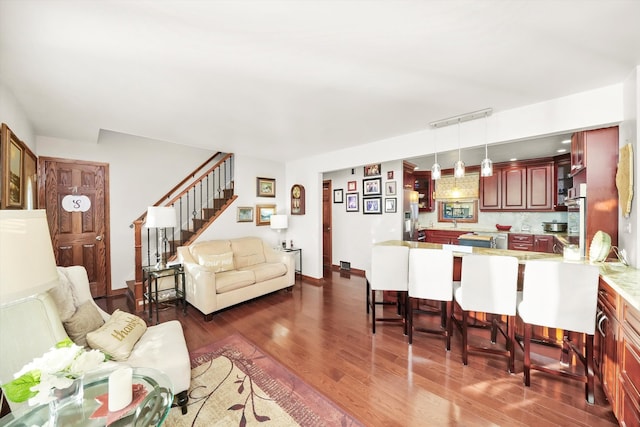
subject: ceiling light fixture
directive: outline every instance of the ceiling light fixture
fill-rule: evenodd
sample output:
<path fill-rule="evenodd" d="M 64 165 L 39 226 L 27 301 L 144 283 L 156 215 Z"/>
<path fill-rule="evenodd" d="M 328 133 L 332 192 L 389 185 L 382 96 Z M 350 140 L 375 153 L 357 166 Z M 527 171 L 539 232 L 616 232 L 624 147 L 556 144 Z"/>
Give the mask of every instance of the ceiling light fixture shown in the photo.
<path fill-rule="evenodd" d="M 487 117 L 486 115 L 484 120 L 485 146 L 485 158 L 482 160 L 480 168 L 481 168 L 481 177 L 489 177 L 493 175 L 493 164 L 492 160 L 488 156 L 488 147 L 487 124 Z"/>
<path fill-rule="evenodd" d="M 432 180 L 436 180 L 440 179 L 441 175 L 441 167 L 438 162 L 437 157 L 437 130 L 434 130 L 434 143 L 435 163 L 432 165 L 431 170 L 431 178 Z"/>
<path fill-rule="evenodd" d="M 459 156 L 458 160 L 454 163 L 454 177 L 459 178 L 460 178 L 464 177 L 465 173 L 465 164 L 461 159 L 460 136 L 460 120 L 458 120 L 458 152 Z"/>

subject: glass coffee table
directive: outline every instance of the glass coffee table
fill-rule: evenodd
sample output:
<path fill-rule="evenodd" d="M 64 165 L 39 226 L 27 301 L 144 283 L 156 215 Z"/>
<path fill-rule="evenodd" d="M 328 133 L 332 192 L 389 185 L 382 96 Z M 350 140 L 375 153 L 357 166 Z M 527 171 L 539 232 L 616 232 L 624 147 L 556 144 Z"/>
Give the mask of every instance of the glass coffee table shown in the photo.
<path fill-rule="evenodd" d="M 148 368 L 133 368 L 133 402 L 125 409 L 116 413 L 108 412 L 108 376 L 114 370 L 105 370 L 93 375 L 89 374 L 83 379 L 83 399 L 63 405 L 52 414 L 52 405 L 42 405 L 34 407 L 29 407 L 24 410 L 9 414 L 0 419 L 0 426 L 4 427 L 33 426 L 89 426 L 104 427 L 109 420 L 109 427 L 136 426 L 159 426 L 163 423 L 171 408 L 173 400 L 173 388 L 170 379 L 163 373 L 157 370 Z"/>

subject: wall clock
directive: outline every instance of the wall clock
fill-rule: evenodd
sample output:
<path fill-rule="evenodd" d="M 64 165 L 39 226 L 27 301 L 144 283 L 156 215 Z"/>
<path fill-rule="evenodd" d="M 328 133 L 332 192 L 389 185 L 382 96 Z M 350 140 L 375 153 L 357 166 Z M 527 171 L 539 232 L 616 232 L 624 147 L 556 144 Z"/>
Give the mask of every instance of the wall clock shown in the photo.
<path fill-rule="evenodd" d="M 305 215 L 305 191 L 304 186 L 298 184 L 294 184 L 291 189 L 291 215 Z"/>

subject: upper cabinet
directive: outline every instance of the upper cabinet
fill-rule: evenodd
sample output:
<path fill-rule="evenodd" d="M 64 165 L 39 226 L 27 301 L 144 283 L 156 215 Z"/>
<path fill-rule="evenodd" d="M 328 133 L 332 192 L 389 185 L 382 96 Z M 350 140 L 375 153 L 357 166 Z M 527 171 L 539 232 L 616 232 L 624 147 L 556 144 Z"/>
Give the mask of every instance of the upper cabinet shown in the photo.
<path fill-rule="evenodd" d="M 553 179 L 554 173 L 553 162 L 548 161 L 525 164 L 513 163 L 512 164 L 494 165 L 494 176 L 480 178 L 480 210 L 486 211 L 490 210 L 499 211 L 520 211 L 524 210 L 543 211 L 553 211 L 554 197 L 554 183 Z"/>
<path fill-rule="evenodd" d="M 433 191 L 434 189 L 430 171 L 413 172 L 414 184 L 413 189 L 418 192 L 418 207 L 420 212 L 428 212 L 433 211 L 434 207 L 433 196 Z"/>
<path fill-rule="evenodd" d="M 565 204 L 569 189 L 573 187 L 571 173 L 571 162 L 570 153 L 556 158 L 554 163 L 555 167 L 555 186 L 554 193 L 555 197 L 554 206 L 554 210 L 559 211 L 566 211 L 567 207 Z"/>
<path fill-rule="evenodd" d="M 574 175 L 584 169 L 586 165 L 586 161 L 585 156 L 586 156 L 585 145 L 586 132 L 582 131 L 573 134 L 571 140 L 571 175 Z"/>

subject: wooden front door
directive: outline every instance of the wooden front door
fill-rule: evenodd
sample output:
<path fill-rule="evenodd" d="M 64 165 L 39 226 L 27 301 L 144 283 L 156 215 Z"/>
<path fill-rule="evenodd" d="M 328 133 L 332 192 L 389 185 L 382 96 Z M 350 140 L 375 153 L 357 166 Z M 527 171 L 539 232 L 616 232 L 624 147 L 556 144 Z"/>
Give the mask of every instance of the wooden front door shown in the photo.
<path fill-rule="evenodd" d="M 332 220 L 331 211 L 332 207 L 331 198 L 331 181 L 323 181 L 323 229 L 323 275 L 330 274 L 332 265 L 332 237 L 331 230 Z"/>
<path fill-rule="evenodd" d="M 46 209 L 57 265 L 61 266 L 82 265 L 87 269 L 92 294 L 94 298 L 108 295 L 110 289 L 109 210 L 108 186 L 109 174 L 108 164 L 63 159 L 39 157 L 39 208 Z"/>

